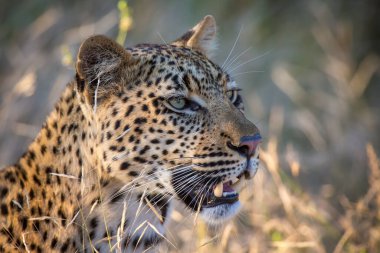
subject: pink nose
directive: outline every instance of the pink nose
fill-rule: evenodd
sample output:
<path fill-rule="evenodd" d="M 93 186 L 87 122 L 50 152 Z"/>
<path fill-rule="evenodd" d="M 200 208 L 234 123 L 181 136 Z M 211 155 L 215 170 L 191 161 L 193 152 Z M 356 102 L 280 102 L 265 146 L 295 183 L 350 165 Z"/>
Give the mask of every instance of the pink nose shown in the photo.
<path fill-rule="evenodd" d="M 258 145 L 262 142 L 262 138 L 260 134 L 254 134 L 256 135 L 249 136 L 245 136 L 241 137 L 239 147 L 240 150 L 245 150 L 246 154 L 250 157 L 254 155 L 257 149 Z"/>

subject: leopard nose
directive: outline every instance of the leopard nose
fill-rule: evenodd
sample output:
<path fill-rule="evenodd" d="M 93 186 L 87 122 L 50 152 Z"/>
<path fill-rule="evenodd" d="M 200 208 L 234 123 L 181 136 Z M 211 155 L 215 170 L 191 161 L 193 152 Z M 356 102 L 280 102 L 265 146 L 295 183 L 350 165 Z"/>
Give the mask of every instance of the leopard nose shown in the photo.
<path fill-rule="evenodd" d="M 262 138 L 260 134 L 254 134 L 256 135 L 248 136 L 244 136 L 240 139 L 240 143 L 238 149 L 240 150 L 244 150 L 244 153 L 249 157 L 255 155 L 258 145 L 262 142 Z"/>
<path fill-rule="evenodd" d="M 230 148 L 238 152 L 242 155 L 244 155 L 248 157 L 250 157 L 254 156 L 257 150 L 258 146 L 262 141 L 262 138 L 260 134 L 254 134 L 256 135 L 244 136 L 240 138 L 240 142 L 238 146 L 235 146 L 230 143 L 231 142 L 227 143 Z"/>

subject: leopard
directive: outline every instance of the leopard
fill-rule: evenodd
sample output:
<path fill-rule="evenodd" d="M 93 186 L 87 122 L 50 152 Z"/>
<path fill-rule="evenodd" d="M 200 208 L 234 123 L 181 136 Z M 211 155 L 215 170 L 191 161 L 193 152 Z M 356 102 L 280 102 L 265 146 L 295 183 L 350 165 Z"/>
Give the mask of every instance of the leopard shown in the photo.
<path fill-rule="evenodd" d="M 75 64 L 75 77 L 68 83 L 37 136 L 17 162 L 0 170 L 0 252 L 155 252 L 163 242 L 168 240 L 167 232 L 175 202 L 211 225 L 225 224 L 237 215 L 242 205 L 238 198 L 244 186 L 251 182 L 259 168 L 259 149 L 262 139 L 259 128 L 245 117 L 242 93 L 236 82 L 228 72 L 210 59 L 216 48 L 216 22 L 214 16 L 208 15 L 172 43 L 153 44 L 147 43 L 126 47 L 103 35 L 95 35 L 85 40 L 80 46 Z"/>

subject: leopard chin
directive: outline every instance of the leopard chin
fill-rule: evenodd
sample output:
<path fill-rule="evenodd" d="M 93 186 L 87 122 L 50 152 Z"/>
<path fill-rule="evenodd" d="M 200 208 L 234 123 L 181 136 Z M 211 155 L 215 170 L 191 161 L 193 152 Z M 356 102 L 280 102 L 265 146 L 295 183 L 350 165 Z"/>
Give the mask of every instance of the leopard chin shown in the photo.
<path fill-rule="evenodd" d="M 237 215 L 238 212 L 240 211 L 241 205 L 240 201 L 237 201 L 231 204 L 222 204 L 212 207 L 204 207 L 200 213 L 200 215 L 204 221 L 210 225 L 219 225 L 228 221 Z"/>

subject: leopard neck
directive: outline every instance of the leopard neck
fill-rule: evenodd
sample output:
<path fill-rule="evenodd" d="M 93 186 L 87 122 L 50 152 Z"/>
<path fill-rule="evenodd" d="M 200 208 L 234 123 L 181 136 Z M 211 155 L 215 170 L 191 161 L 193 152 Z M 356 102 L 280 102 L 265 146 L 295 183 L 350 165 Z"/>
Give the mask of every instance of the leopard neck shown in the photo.
<path fill-rule="evenodd" d="M 75 83 L 70 83 L 66 88 L 55 107 L 45 122 L 39 134 L 16 165 L 24 169 L 36 181 L 41 185 L 53 182 L 60 182 L 60 178 L 71 179 L 73 185 L 84 182 L 86 186 L 91 186 L 97 182 L 100 176 L 101 166 L 96 154 L 95 145 L 96 131 L 89 119 L 85 115 L 75 88 Z"/>

